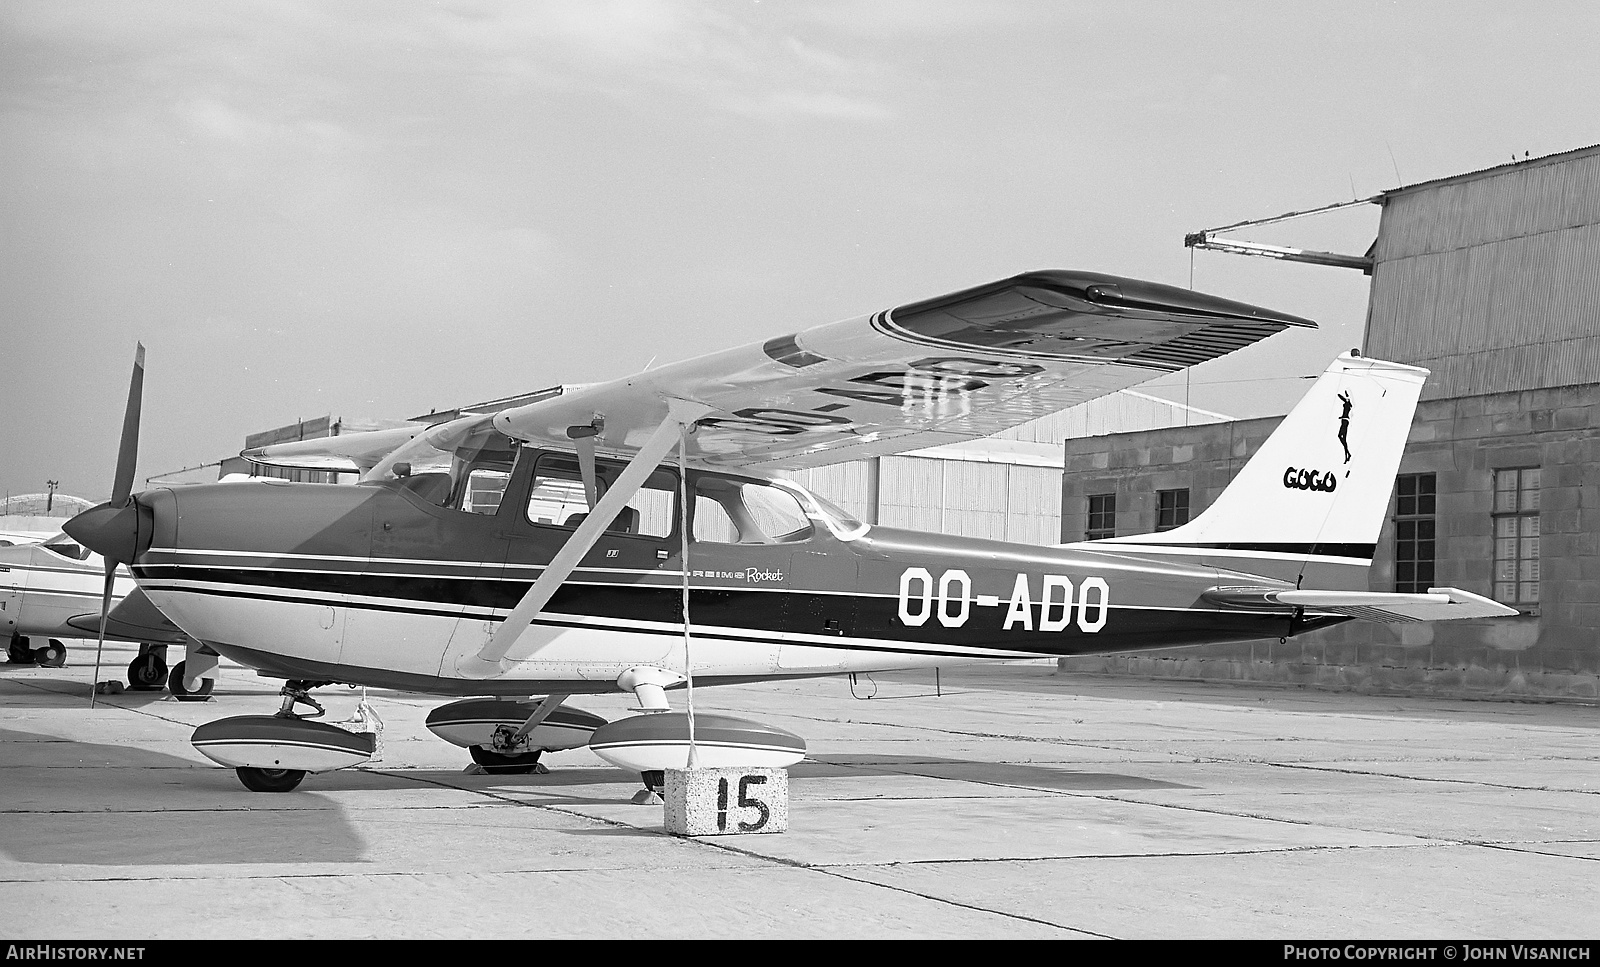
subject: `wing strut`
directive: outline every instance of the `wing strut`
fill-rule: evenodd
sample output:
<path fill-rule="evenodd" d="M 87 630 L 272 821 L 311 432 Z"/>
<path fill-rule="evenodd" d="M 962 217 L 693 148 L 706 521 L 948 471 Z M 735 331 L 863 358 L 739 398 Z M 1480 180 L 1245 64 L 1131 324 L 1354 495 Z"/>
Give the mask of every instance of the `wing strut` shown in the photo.
<path fill-rule="evenodd" d="M 504 661 L 506 655 L 605 530 L 680 438 L 681 429 L 712 410 L 709 406 L 684 400 L 668 400 L 668 414 L 552 560 L 479 653 L 462 658 L 457 664 L 457 671 L 464 677 L 478 679 L 497 677 L 507 670 Z M 537 649 L 517 660 L 528 660 Z"/>

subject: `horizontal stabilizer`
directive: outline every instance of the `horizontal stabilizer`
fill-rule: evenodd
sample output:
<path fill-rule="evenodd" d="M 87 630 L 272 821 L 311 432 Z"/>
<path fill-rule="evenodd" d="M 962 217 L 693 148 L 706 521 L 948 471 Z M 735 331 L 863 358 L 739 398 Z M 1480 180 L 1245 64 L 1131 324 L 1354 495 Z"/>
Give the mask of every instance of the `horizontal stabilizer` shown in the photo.
<path fill-rule="evenodd" d="M 1218 587 L 1205 592 L 1201 597 L 1209 603 L 1247 610 L 1285 611 L 1298 608 L 1320 613 L 1341 614 L 1365 620 L 1383 622 L 1431 621 L 1516 615 L 1518 611 L 1482 596 L 1455 588 L 1431 588 L 1423 594 L 1355 591 L 1335 591 L 1230 587 Z"/>
<path fill-rule="evenodd" d="M 150 643 L 181 644 L 191 640 L 153 604 L 141 589 L 135 589 L 113 608 L 107 617 L 106 634 L 109 639 Z M 98 635 L 100 627 L 100 614 L 87 613 L 68 618 L 67 625 L 91 635 Z"/>

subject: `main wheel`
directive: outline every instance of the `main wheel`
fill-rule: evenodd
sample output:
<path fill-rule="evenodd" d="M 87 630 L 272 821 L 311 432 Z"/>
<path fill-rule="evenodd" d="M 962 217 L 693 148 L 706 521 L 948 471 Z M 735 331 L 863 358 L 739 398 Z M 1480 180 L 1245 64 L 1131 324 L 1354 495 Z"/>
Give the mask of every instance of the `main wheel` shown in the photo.
<path fill-rule="evenodd" d="M 284 769 L 270 769 L 251 767 L 238 767 L 236 773 L 241 782 L 250 790 L 256 792 L 288 792 L 297 787 L 306 774 L 304 770 Z"/>
<path fill-rule="evenodd" d="M 63 667 L 66 662 L 67 649 L 61 641 L 54 639 L 50 639 L 45 647 L 33 651 L 33 659 L 38 665 L 46 667 Z"/>
<path fill-rule="evenodd" d="M 502 754 L 480 746 L 470 746 L 469 752 L 474 762 L 483 768 L 485 772 L 492 774 L 527 774 L 537 771 L 542 750 L 537 750 L 527 753 L 512 755 Z"/>
<path fill-rule="evenodd" d="M 215 683 L 213 678 L 202 678 L 197 688 L 192 691 L 185 688 L 184 684 L 186 668 L 186 662 L 180 661 L 172 670 L 167 680 L 167 686 L 172 695 L 180 701 L 188 701 L 197 702 L 209 700 Z"/>
<path fill-rule="evenodd" d="M 152 651 L 134 658 L 127 667 L 127 675 L 130 686 L 137 689 L 160 689 L 167 679 L 168 669 L 161 656 Z"/>
<path fill-rule="evenodd" d="M 11 639 L 8 650 L 8 662 L 16 664 L 33 664 L 35 660 L 30 644 L 30 639 L 23 636 L 18 636 Z"/>

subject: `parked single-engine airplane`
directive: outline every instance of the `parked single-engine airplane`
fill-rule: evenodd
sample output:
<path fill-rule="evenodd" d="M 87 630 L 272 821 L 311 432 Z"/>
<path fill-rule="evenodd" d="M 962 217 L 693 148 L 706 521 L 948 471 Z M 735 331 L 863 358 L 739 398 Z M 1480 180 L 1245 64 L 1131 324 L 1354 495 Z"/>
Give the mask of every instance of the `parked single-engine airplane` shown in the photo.
<path fill-rule="evenodd" d="M 7 660 L 11 663 L 59 667 L 65 664 L 67 649 L 61 638 L 80 638 L 97 632 L 105 566 L 100 556 L 59 531 L 44 541 L 0 547 L 0 638 L 7 640 Z M 156 690 L 169 681 L 165 652 L 170 644 L 194 645 L 137 590 L 126 567 L 116 567 L 111 596 L 113 604 L 108 623 L 108 638 L 139 642 L 140 651 L 125 670 L 130 687 Z M 172 689 L 180 699 L 201 700 L 211 692 L 211 680 L 203 681 L 193 693 L 184 689 L 180 679 Z"/>
<path fill-rule="evenodd" d="M 553 390 L 409 434 L 292 443 L 246 454 L 261 462 L 367 470 L 357 487 L 262 481 L 129 492 L 70 521 L 67 532 L 113 561 L 125 561 L 152 602 L 196 641 L 286 683 L 279 715 L 226 719 L 198 729 L 194 744 L 257 790 L 293 789 L 304 774 L 356 763 L 372 753 L 370 738 L 304 720 L 293 711 L 322 683 L 358 684 L 474 698 L 436 709 L 429 726 L 494 768 L 532 768 L 543 750 L 581 745 L 671 750 L 614 760 L 650 773 L 683 749 L 665 726 L 599 741 L 610 725 L 562 704 L 572 694 L 632 690 L 644 709 L 666 709 L 664 690 L 685 683 L 691 638 L 693 681 L 702 685 L 1286 637 L 1351 619 L 1427 620 L 1515 613 L 1475 594 L 1447 588 L 1414 595 L 1368 592 L 1366 577 L 1425 370 L 1346 354 L 1335 361 L 1214 504 L 1188 525 L 1158 534 L 1046 547 L 920 533 L 864 523 L 777 473 L 978 437 L 1248 345 L 1305 320 L 1172 287 L 1080 272 L 1045 270 L 601 383 Z M 725 723 L 721 739 L 744 755 L 760 747 L 799 757 L 788 733 Z"/>
<path fill-rule="evenodd" d="M 61 530 L 49 531 L 27 530 L 0 530 L 0 548 L 24 544 L 41 543 L 60 534 Z"/>

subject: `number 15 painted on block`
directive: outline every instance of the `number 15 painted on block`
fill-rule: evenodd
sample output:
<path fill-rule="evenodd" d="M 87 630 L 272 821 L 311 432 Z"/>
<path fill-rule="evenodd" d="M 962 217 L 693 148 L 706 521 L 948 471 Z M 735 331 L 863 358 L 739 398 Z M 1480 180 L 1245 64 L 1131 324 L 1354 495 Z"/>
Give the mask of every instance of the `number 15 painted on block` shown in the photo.
<path fill-rule="evenodd" d="M 755 823 L 738 822 L 738 829 L 742 832 L 752 832 L 762 829 L 768 822 L 770 815 L 767 805 L 757 799 L 751 798 L 748 794 L 750 786 L 766 784 L 766 777 L 761 775 L 748 775 L 739 777 L 738 783 L 737 808 L 756 808 L 759 812 L 759 817 Z M 717 825 L 719 831 L 726 831 L 728 818 L 729 780 L 725 778 L 719 778 L 718 783 L 717 812 Z"/>

